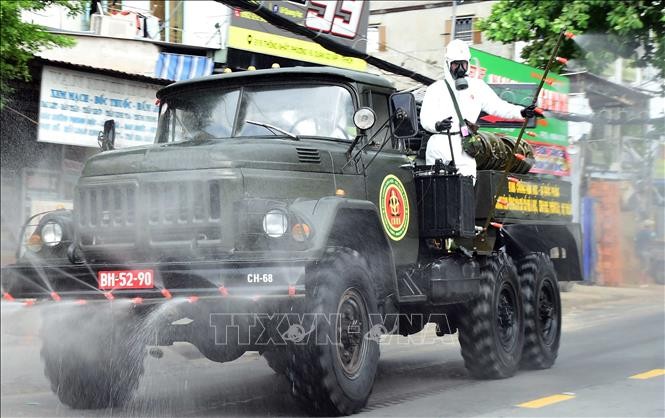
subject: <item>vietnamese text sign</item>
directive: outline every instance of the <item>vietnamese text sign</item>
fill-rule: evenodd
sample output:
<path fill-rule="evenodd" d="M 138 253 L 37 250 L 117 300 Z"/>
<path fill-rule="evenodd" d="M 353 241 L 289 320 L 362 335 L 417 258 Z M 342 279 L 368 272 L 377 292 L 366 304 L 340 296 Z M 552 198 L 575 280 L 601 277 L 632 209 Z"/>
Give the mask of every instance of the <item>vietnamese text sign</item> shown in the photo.
<path fill-rule="evenodd" d="M 38 141 L 90 147 L 97 147 L 97 135 L 103 128 L 104 120 L 115 119 L 116 129 L 115 145 L 119 148 L 152 143 L 154 139 L 157 125 L 158 108 L 155 104 L 156 93 L 160 86 L 101 75 L 48 66 L 44 66 L 41 81 Z"/>
<path fill-rule="evenodd" d="M 270 25 L 264 19 L 250 12 L 234 9 L 231 16 L 231 26 L 229 30 L 228 47 L 314 63 L 358 70 L 366 70 L 366 63 L 362 59 L 341 56 L 331 52 L 308 39 Z M 328 1 L 302 0 L 300 1 L 275 1 L 261 2 L 264 6 L 270 8 L 273 12 L 302 26 L 320 33 L 320 36 L 329 37 L 342 44 L 362 51 L 366 50 L 366 39 L 369 14 L 369 1 L 356 0 Z"/>

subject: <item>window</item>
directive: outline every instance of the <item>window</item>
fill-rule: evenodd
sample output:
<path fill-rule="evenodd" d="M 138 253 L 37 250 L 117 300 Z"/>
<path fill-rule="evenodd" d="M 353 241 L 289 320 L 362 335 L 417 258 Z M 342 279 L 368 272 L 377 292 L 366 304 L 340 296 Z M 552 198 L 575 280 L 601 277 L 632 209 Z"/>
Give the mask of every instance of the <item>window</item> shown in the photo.
<path fill-rule="evenodd" d="M 453 35 L 452 20 L 445 21 L 443 37 L 445 45 L 453 39 L 459 39 L 472 44 L 478 44 L 482 42 L 481 32 L 474 28 L 477 18 L 471 15 L 461 16 L 456 17 L 455 22 L 454 34 Z"/>
<path fill-rule="evenodd" d="M 178 43 L 182 42 L 182 32 L 184 16 L 183 11 L 183 1 L 169 0 L 150 0 L 150 9 L 152 13 L 164 26 L 161 31 L 159 37 L 154 39 Z"/>
<path fill-rule="evenodd" d="M 372 108 L 376 115 L 376 121 L 369 133 L 371 139 L 378 145 L 382 143 L 389 131 L 387 126 L 384 126 L 389 118 L 389 108 L 388 103 L 389 97 L 388 95 L 376 92 L 371 92 L 371 98 Z"/>
<path fill-rule="evenodd" d="M 157 136 L 157 142 L 197 141 L 249 136 L 277 136 L 284 135 L 280 129 L 296 135 L 351 140 L 356 136 L 356 129 L 353 123 L 353 101 L 350 92 L 341 86 L 329 85 L 315 85 L 305 86 L 285 85 L 283 86 L 257 86 L 224 90 L 200 90 L 182 91 L 167 98 L 162 105 Z"/>
<path fill-rule="evenodd" d="M 382 52 L 387 51 L 386 40 L 386 27 L 382 25 L 369 25 L 367 29 L 367 52 L 369 53 Z"/>
<path fill-rule="evenodd" d="M 470 16 L 456 17 L 454 35 L 453 39 L 457 39 L 469 42 L 473 41 L 473 29 L 472 31 L 473 18 Z"/>

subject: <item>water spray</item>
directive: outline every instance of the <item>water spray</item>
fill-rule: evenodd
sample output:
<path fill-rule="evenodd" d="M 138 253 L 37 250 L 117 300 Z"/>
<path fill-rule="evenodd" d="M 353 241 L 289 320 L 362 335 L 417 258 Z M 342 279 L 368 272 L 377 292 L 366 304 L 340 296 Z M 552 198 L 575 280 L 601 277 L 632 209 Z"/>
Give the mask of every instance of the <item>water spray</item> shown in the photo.
<path fill-rule="evenodd" d="M 172 298 L 172 294 L 171 293 L 167 288 L 163 288 L 162 290 L 161 288 L 161 293 L 166 299 L 170 299 Z"/>
<path fill-rule="evenodd" d="M 483 229 L 486 233 L 490 225 L 498 229 L 502 229 L 503 225 L 492 221 L 495 211 L 497 202 L 502 192 L 504 184 L 508 178 L 508 174 L 517 160 L 522 161 L 526 158 L 524 155 L 516 153 L 520 145 L 529 120 L 525 118 L 516 141 L 513 146 L 511 152 L 511 156 L 507 162 L 503 173 L 496 186 L 496 193 L 493 199 L 493 203 L 490 207 Z M 551 54 L 537 89 L 534 94 L 531 105 L 536 105 L 541 90 L 546 80 L 551 67 L 556 59 L 556 55 L 564 38 L 571 39 L 575 36 L 571 32 L 567 32 L 564 27 L 560 33 L 555 46 Z"/>

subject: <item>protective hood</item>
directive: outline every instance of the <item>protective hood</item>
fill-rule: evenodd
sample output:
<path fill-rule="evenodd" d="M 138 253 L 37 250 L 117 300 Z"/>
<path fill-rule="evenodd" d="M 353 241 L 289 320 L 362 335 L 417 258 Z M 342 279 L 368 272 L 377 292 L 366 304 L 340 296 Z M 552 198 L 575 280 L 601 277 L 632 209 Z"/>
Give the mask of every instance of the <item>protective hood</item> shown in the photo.
<path fill-rule="evenodd" d="M 470 57 L 470 51 L 466 43 L 460 40 L 452 40 L 446 48 L 446 68 L 454 80 L 456 90 L 464 90 L 469 87 L 466 79 Z M 464 63 L 460 63 L 461 60 Z"/>
<path fill-rule="evenodd" d="M 453 61 L 469 61 L 471 56 L 469 48 L 466 42 L 457 39 L 453 40 L 447 45 L 445 57 L 448 64 Z"/>

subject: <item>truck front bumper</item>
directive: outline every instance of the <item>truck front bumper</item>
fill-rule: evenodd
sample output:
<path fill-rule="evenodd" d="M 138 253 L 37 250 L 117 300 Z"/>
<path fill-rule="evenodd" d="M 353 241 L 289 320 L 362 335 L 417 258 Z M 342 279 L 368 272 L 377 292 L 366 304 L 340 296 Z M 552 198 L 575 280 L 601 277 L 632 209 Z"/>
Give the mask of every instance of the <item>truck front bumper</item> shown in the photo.
<path fill-rule="evenodd" d="M 2 292 L 5 299 L 94 299 L 139 298 L 146 301 L 184 297 L 215 297 L 254 300 L 268 298 L 293 298 L 305 296 L 305 268 L 308 262 L 304 260 L 290 260 L 286 262 L 237 262 L 201 261 L 122 264 L 15 264 L 2 268 L 1 275 Z M 100 289 L 98 275 L 99 271 L 126 271 L 129 270 L 154 270 L 154 287 L 143 289 Z"/>

